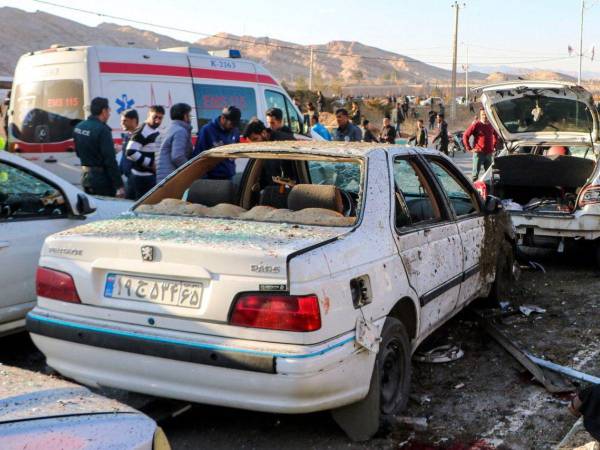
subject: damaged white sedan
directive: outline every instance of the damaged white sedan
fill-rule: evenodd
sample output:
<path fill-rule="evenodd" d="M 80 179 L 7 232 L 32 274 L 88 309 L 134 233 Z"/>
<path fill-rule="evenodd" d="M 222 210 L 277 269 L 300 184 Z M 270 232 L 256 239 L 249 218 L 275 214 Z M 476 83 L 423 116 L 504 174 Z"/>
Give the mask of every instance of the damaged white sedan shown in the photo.
<path fill-rule="evenodd" d="M 505 141 L 506 147 L 495 159 L 493 165 L 476 183 L 479 189 L 501 198 L 512 219 L 520 243 L 526 246 L 547 247 L 563 252 L 566 243 L 578 240 L 593 241 L 596 246 L 596 258 L 600 265 L 600 170 L 598 166 L 599 136 L 598 114 L 591 94 L 582 87 L 572 83 L 540 81 L 518 81 L 486 86 L 477 89 L 489 119 Z"/>
<path fill-rule="evenodd" d="M 28 315 L 28 328 L 35 343 L 47 357 L 47 363 L 62 374 L 90 386 L 103 385 L 183 400 L 269 412 L 300 413 L 332 409 L 337 420 L 353 439 L 368 439 L 385 419 L 403 410 L 408 400 L 411 354 L 423 339 L 476 298 L 496 291 L 511 272 L 512 236 L 493 198 L 484 204 L 474 188 L 449 159 L 435 151 L 377 144 L 291 142 L 231 145 L 206 152 L 179 169 L 148 194 L 124 217 L 80 227 L 48 237 L 42 252 L 37 280 L 38 306 Z M 205 174 L 226 158 L 246 160 L 245 170 L 238 181 L 204 179 Z"/>

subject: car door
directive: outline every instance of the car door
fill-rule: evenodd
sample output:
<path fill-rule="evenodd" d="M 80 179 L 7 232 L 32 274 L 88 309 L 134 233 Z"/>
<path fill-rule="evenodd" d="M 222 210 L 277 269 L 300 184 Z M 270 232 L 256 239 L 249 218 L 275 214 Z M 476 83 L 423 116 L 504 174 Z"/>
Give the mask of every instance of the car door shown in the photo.
<path fill-rule="evenodd" d="M 0 298 L 0 324 L 18 319 L 24 315 L 24 311 L 31 307 L 35 301 L 35 274 L 41 247 L 46 236 L 80 223 L 77 219 L 72 219 L 67 199 L 55 185 L 23 168 L 0 160 L 0 268 L 0 284 L 2 291 Z"/>
<path fill-rule="evenodd" d="M 426 333 L 435 327 L 454 310 L 458 299 L 463 268 L 462 244 L 459 235 L 457 224 L 452 219 L 440 191 L 422 160 L 415 155 L 392 156 L 392 168 L 395 187 L 395 233 L 398 249 L 410 283 L 418 295 L 421 308 L 420 333 Z"/>
<path fill-rule="evenodd" d="M 458 307 L 462 306 L 477 296 L 482 287 L 484 282 L 479 275 L 485 228 L 483 209 L 479 196 L 473 187 L 457 168 L 450 162 L 439 156 L 427 155 L 426 158 L 432 171 L 444 194 L 455 218 L 461 239 L 463 251 L 463 261 L 464 273 L 459 296 Z"/>

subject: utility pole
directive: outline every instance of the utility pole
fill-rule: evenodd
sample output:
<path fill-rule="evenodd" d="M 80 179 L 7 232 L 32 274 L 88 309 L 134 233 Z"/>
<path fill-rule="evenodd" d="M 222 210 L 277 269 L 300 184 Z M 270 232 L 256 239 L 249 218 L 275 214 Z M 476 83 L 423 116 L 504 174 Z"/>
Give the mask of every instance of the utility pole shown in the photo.
<path fill-rule="evenodd" d="M 464 67 L 465 73 L 465 98 L 468 105 L 469 102 L 469 82 L 468 77 L 469 69 L 468 50 L 468 46 L 466 46 L 466 63 Z"/>
<path fill-rule="evenodd" d="M 580 35 L 579 58 L 578 84 L 579 85 L 581 85 L 582 79 L 582 68 L 583 46 L 583 30 L 584 16 L 585 0 L 582 0 L 581 5 L 581 12 Z"/>
<path fill-rule="evenodd" d="M 314 53 L 313 48 L 311 45 L 310 51 L 310 55 L 309 74 L 309 91 L 313 91 L 313 63 Z"/>
<path fill-rule="evenodd" d="M 453 35 L 453 51 L 452 70 L 451 93 L 450 97 L 451 105 L 451 120 L 455 122 L 456 116 L 456 87 L 457 67 L 458 27 L 459 11 L 461 6 L 456 0 L 452 6 L 455 10 L 454 26 Z M 464 3 L 462 5 L 464 8 Z"/>

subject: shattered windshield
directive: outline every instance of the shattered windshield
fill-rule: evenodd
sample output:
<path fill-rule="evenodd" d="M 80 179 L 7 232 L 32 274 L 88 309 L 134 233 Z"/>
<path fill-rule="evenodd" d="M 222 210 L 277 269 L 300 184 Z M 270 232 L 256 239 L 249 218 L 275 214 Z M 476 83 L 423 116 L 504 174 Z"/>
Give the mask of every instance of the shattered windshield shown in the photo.
<path fill-rule="evenodd" d="M 330 226 L 351 226 L 356 222 L 362 208 L 363 173 L 361 161 L 345 158 L 338 159 L 319 157 L 308 160 L 306 156 L 288 155 L 277 157 L 248 158 L 242 173 L 238 173 L 232 180 L 208 179 L 204 176 L 214 164 L 214 157 L 201 158 L 187 170 L 183 170 L 153 193 L 135 209 L 137 213 L 234 219 L 254 221 Z"/>
<path fill-rule="evenodd" d="M 526 95 L 521 97 L 504 100 L 494 103 L 493 107 L 505 128 L 511 133 L 548 132 L 579 132 L 590 133 L 593 128 L 593 121 L 592 116 L 586 104 L 569 98 L 543 96 L 539 95 Z"/>

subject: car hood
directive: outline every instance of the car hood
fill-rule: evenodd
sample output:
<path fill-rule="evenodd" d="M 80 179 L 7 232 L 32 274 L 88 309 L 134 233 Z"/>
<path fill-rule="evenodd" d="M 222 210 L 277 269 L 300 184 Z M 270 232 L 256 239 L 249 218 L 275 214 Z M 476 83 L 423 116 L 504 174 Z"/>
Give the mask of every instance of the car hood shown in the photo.
<path fill-rule="evenodd" d="M 589 143 L 598 141 L 599 124 L 597 111 L 591 94 L 582 87 L 571 83 L 531 81 L 518 81 L 480 87 L 474 91 L 480 98 L 489 119 L 509 147 L 519 144 L 556 144 L 568 142 Z"/>

